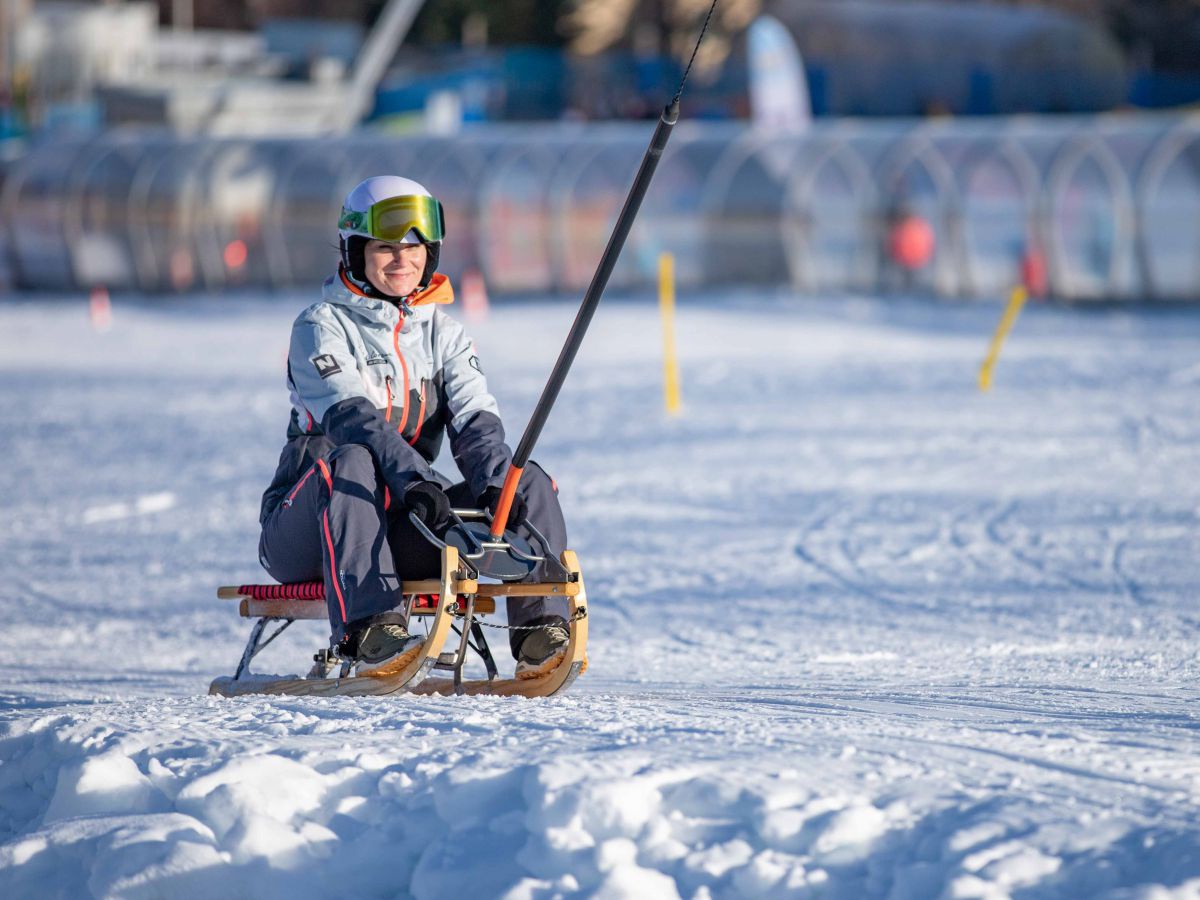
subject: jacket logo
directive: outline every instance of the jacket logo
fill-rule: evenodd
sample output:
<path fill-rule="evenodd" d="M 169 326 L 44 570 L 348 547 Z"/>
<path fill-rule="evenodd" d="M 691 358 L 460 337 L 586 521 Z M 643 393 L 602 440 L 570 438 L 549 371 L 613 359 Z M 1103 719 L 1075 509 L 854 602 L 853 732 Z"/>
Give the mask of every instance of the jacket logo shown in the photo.
<path fill-rule="evenodd" d="M 482 374 L 482 370 L 480 362 L 478 356 L 472 355 L 469 359 L 469 363 L 474 369 Z"/>
<path fill-rule="evenodd" d="M 341 372 L 340 366 L 332 354 L 323 354 L 311 359 L 320 377 L 324 379 Z"/>

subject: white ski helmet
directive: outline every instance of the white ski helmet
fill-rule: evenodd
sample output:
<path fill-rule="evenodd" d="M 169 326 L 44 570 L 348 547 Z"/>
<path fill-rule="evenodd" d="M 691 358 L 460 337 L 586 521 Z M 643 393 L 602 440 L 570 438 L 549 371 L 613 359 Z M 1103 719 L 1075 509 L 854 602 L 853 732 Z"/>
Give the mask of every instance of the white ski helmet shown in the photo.
<path fill-rule="evenodd" d="M 366 278 L 364 253 L 366 242 L 371 239 L 403 244 L 423 243 L 427 249 L 427 262 L 419 287 L 426 287 L 437 268 L 444 231 L 444 216 L 441 204 L 425 187 L 413 180 L 397 176 L 386 175 L 370 177 L 356 185 L 345 198 L 338 224 L 342 262 L 350 277 L 373 293 L 377 292 Z"/>

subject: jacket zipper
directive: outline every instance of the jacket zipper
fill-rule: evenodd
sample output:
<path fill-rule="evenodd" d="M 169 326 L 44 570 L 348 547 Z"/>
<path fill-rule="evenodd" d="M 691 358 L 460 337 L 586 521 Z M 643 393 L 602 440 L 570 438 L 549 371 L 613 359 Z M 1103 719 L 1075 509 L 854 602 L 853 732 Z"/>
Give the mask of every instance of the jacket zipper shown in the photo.
<path fill-rule="evenodd" d="M 420 435 L 425 417 L 427 380 L 423 378 L 420 383 L 420 394 L 421 396 L 418 414 L 418 420 L 413 437 L 409 441 L 410 446 L 415 444 Z"/>
<path fill-rule="evenodd" d="M 397 431 L 402 435 L 407 423 L 409 412 L 409 393 L 410 389 L 408 372 L 404 357 L 399 348 L 399 334 L 404 321 L 403 313 L 393 331 L 393 343 L 403 377 L 403 395 L 401 419 Z"/>
<path fill-rule="evenodd" d="M 290 507 L 293 503 L 295 497 L 308 479 L 317 469 L 314 463 L 296 484 L 292 490 L 287 496 L 282 505 L 286 508 Z"/>

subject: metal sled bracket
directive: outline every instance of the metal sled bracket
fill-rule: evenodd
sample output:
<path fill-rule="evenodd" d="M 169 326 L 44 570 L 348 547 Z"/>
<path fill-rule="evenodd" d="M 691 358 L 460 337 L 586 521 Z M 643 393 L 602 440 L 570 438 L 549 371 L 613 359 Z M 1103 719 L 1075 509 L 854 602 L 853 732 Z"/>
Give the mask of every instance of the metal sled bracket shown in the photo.
<path fill-rule="evenodd" d="M 548 541 L 531 522 L 527 521 L 521 526 L 528 530 L 542 550 L 538 554 L 528 540 L 511 530 L 505 530 L 503 541 L 491 537 L 488 514 L 481 510 L 465 508 L 450 510 L 453 521 L 446 531 L 444 539 L 435 533 L 414 513 L 409 514 L 410 521 L 426 539 L 439 548 L 454 546 L 459 550 L 461 559 L 477 573 L 503 581 L 518 581 L 529 577 L 538 566 L 542 566 L 544 576 L 552 580 L 569 580 L 569 572 L 551 552 Z"/>

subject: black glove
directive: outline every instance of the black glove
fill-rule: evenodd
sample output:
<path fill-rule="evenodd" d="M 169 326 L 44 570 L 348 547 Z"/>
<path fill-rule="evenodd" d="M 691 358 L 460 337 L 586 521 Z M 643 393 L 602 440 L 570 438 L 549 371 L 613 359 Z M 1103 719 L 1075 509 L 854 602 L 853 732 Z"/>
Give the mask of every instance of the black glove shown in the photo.
<path fill-rule="evenodd" d="M 515 528 L 525 523 L 528 515 L 528 505 L 518 490 L 514 495 L 510 508 L 506 528 Z M 494 514 L 502 492 L 501 488 L 495 487 L 488 487 L 478 500 L 479 504 L 490 513 Z"/>
<path fill-rule="evenodd" d="M 404 505 L 418 517 L 432 532 L 439 533 L 451 520 L 451 503 L 445 492 L 435 483 L 427 481 L 417 481 L 404 491 Z"/>

